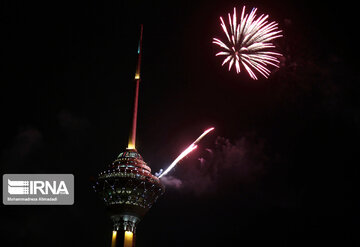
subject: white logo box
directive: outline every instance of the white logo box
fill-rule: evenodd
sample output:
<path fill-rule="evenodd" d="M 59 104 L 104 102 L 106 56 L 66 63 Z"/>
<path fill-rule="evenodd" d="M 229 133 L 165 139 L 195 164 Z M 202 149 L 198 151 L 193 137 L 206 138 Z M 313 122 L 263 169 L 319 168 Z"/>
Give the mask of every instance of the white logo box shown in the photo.
<path fill-rule="evenodd" d="M 74 178 L 73 174 L 3 174 L 3 204 L 6 205 L 74 205 Z"/>

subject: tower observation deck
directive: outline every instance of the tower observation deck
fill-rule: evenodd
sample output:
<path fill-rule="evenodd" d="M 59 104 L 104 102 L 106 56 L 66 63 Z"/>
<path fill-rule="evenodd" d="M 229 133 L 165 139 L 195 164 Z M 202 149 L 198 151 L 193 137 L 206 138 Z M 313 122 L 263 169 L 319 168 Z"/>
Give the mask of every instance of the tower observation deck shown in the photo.
<path fill-rule="evenodd" d="M 135 79 L 136 84 L 133 122 L 128 147 L 125 151 L 120 153 L 113 163 L 108 166 L 108 168 L 100 172 L 94 186 L 95 190 L 104 202 L 108 212 L 113 222 L 113 226 L 112 247 L 135 247 L 135 242 L 136 226 L 156 201 L 158 197 L 164 193 L 164 187 L 156 176 L 151 174 L 151 170 L 142 157 L 135 148 L 136 126 L 138 99 L 138 94 L 140 78 L 141 45 L 142 41 L 142 25 L 138 52 L 139 56 Z"/>

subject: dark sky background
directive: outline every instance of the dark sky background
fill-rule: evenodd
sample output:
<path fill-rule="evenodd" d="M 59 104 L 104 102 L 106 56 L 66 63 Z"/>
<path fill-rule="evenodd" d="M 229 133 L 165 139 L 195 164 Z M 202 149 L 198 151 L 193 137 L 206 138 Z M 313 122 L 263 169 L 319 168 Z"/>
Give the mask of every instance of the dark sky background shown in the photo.
<path fill-rule="evenodd" d="M 319 3 L 315 1 L 166 1 L 161 3 L 156 1 L 51 1 L 39 2 L 1 1 L 1 48 L 0 71 L 1 130 L 0 173 L 72 173 L 75 177 L 75 204 L 71 206 L 1 206 L 1 246 L 110 246 L 112 225 L 106 214 L 103 204 L 92 190 L 92 179 L 126 148 L 131 118 L 136 60 L 140 24 L 144 23 L 142 74 L 139 109 L 137 148 L 154 172 L 165 167 L 206 128 L 213 126 L 217 129 L 203 141 L 197 150 L 180 163 L 167 182 L 167 190 L 137 227 L 137 246 L 325 246 L 331 244 L 339 246 L 359 246 L 359 195 L 357 190 L 360 114 L 359 110 L 358 25 L 355 2 L 346 1 Z M 275 69 L 269 79 L 251 80 L 246 73 L 237 74 L 220 67 L 221 59 L 214 56 L 218 49 L 211 43 L 212 37 L 221 35 L 219 16 L 225 16 L 236 5 L 239 10 L 244 3 L 249 8 L 258 7 L 258 13 L 268 13 L 271 20 L 277 21 L 285 36 L 275 42 L 283 56 L 280 69 Z"/>

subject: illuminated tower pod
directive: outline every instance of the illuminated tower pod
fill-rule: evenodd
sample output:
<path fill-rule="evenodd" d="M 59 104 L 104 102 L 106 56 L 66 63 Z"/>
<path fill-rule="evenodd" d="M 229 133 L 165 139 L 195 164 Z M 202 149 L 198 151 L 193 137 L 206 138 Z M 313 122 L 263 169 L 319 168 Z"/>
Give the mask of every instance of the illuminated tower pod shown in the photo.
<path fill-rule="evenodd" d="M 142 34 L 143 28 L 141 24 L 141 31 L 138 52 L 139 57 L 135 77 L 136 86 L 135 91 L 134 111 L 132 127 L 129 140 L 128 148 L 124 152 L 120 153 L 114 162 L 106 169 L 100 173 L 94 187 L 95 190 L 100 196 L 103 199 L 114 225 L 113 226 L 112 247 L 131 247 L 135 246 L 135 242 L 136 226 L 155 202 L 159 196 L 164 193 L 164 187 L 160 182 L 158 178 L 152 174 L 150 167 L 146 164 L 141 156 L 137 151 L 135 147 L 138 98 L 140 75 L 141 54 Z"/>

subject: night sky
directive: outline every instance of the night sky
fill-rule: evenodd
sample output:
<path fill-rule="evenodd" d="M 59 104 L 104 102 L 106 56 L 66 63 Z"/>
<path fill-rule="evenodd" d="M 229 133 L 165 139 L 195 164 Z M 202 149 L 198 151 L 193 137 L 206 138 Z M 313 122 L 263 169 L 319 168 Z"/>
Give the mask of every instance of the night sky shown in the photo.
<path fill-rule="evenodd" d="M 155 204 L 137 228 L 137 246 L 325 246 L 331 244 L 339 246 L 359 246 L 359 194 L 356 189 L 358 181 L 360 119 L 359 102 L 358 23 L 355 2 L 347 1 L 319 3 L 315 1 L 263 1 L 153 1 L 49 1 L 41 2 L 12 0 L 0 2 L 1 46 L 0 50 L 1 120 L 0 173 L 70 173 L 75 175 L 75 204 L 71 206 L 1 206 L 0 246 L 110 246 L 112 226 L 102 202 L 92 190 L 92 184 L 98 173 L 109 165 L 127 146 L 133 103 L 135 71 L 140 24 L 144 23 L 143 52 L 137 139 L 137 149 L 154 172 L 166 166 L 208 127 L 213 126 L 217 129 L 200 143 L 199 148 L 181 162 L 168 179 L 165 193 Z M 254 81 L 243 71 L 240 75 L 221 67 L 221 58 L 213 56 L 219 49 L 210 41 L 222 35 L 219 17 L 228 14 L 236 5 L 239 10 L 245 3 L 248 11 L 253 7 L 278 22 L 284 37 L 276 40 L 277 50 L 284 55 L 279 69 L 274 69 L 269 79 Z"/>

